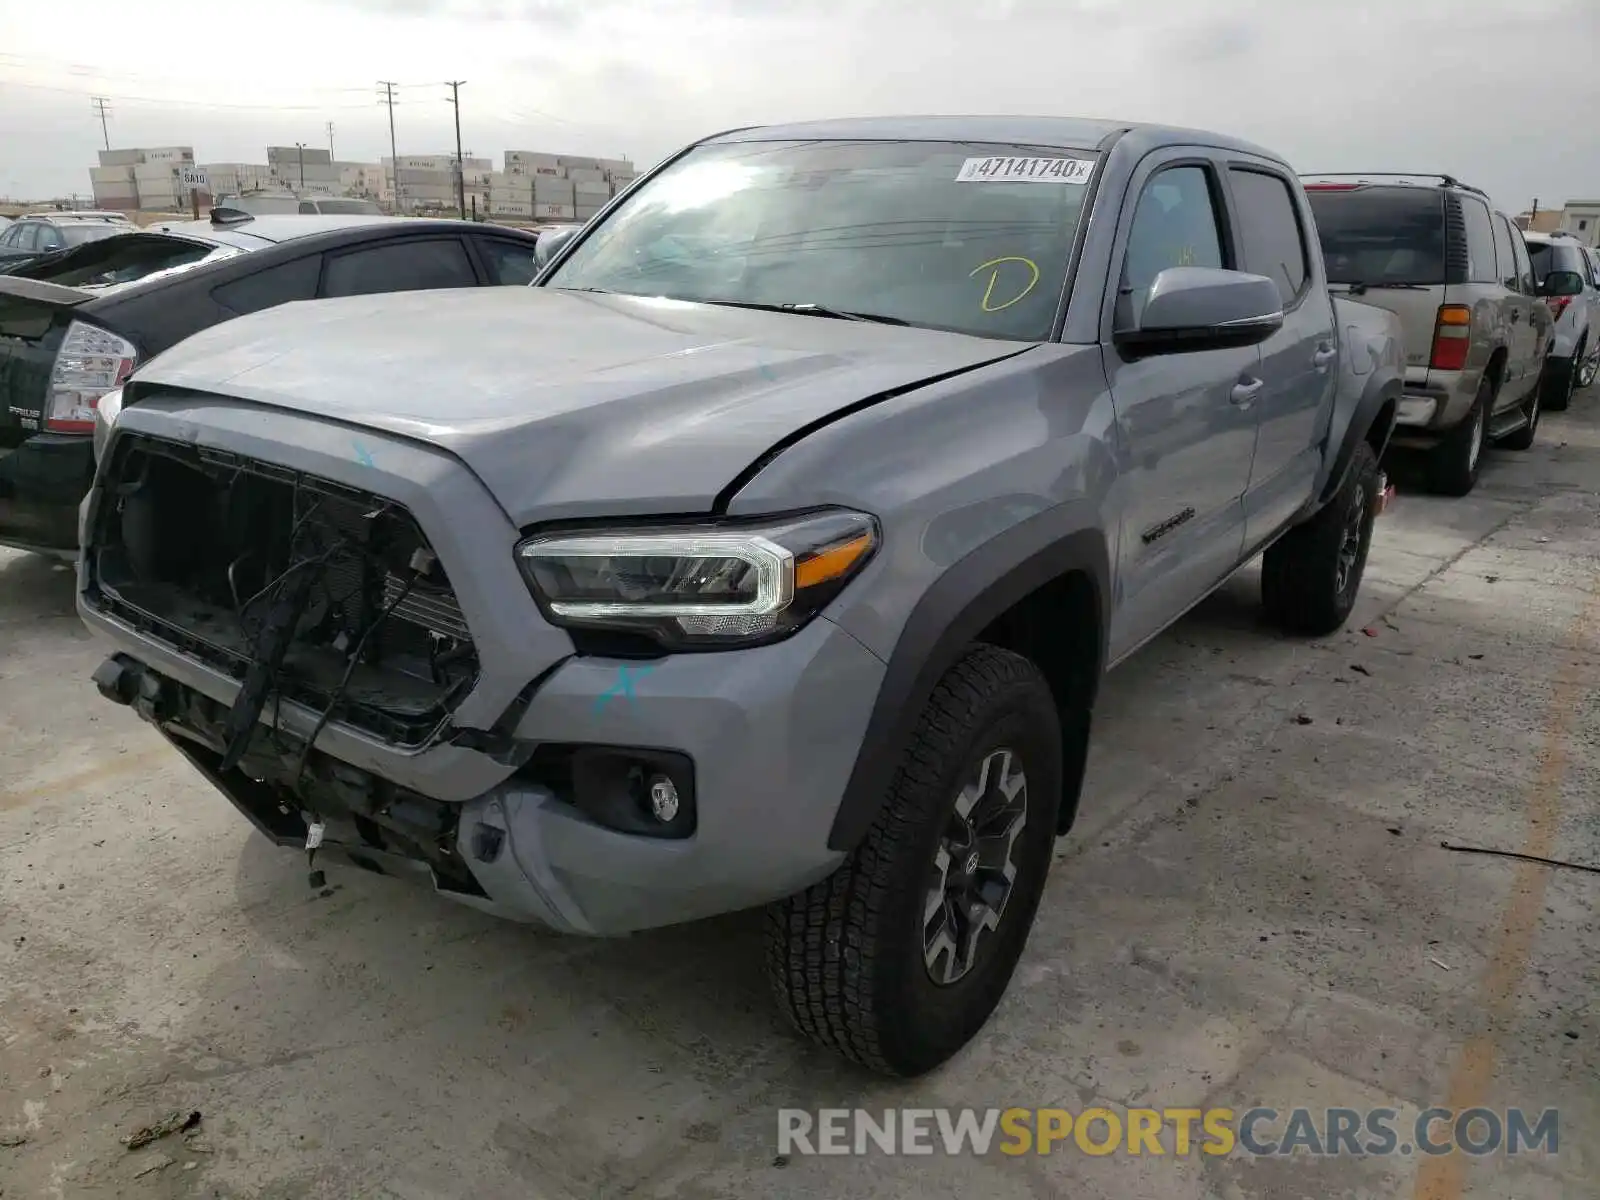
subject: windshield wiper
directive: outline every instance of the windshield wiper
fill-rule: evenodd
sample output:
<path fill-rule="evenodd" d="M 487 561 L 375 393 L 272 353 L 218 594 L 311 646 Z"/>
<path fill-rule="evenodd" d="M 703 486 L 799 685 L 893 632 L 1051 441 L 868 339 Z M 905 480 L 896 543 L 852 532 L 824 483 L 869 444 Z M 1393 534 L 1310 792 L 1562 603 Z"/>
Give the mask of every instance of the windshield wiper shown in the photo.
<path fill-rule="evenodd" d="M 703 303 L 761 311 L 781 312 L 843 320 L 898 326 L 908 326 L 909 322 L 904 319 L 888 315 L 836 309 L 808 302 L 763 303 L 738 301 L 708 300 Z"/>
<path fill-rule="evenodd" d="M 1381 281 L 1369 282 L 1365 281 L 1345 282 L 1330 281 L 1330 287 L 1344 287 L 1349 295 L 1361 295 L 1370 289 L 1399 290 L 1429 290 L 1430 285 L 1406 282 L 1387 282 Z"/>

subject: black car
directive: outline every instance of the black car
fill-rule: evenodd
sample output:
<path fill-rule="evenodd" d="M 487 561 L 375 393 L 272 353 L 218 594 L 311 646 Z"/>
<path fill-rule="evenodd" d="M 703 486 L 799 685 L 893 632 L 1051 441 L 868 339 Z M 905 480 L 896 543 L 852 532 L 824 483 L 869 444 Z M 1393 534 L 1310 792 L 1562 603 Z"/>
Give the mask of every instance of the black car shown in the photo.
<path fill-rule="evenodd" d="M 78 507 L 92 480 L 94 411 L 101 396 L 117 387 L 142 363 L 202 329 L 251 312 L 294 300 L 425 289 L 528 284 L 536 272 L 536 236 L 506 227 L 457 221 L 363 216 L 250 216 L 218 209 L 210 221 L 176 222 L 126 234 L 30 263 L 0 277 L 0 544 L 75 557 Z"/>

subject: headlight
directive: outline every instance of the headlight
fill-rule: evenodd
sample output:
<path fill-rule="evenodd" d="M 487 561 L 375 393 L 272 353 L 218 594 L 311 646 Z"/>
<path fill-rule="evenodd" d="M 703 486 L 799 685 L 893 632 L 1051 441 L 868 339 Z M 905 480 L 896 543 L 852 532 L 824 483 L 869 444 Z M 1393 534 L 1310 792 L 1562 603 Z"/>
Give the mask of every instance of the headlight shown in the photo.
<path fill-rule="evenodd" d="M 518 546 L 518 560 L 543 611 L 552 622 L 566 627 L 622 630 L 646 634 L 669 648 L 745 645 L 775 640 L 795 631 L 819 612 L 870 559 L 880 541 L 876 521 L 866 514 L 843 510 L 825 510 L 788 517 L 683 525 L 566 531 L 534 536 Z"/>
<path fill-rule="evenodd" d="M 94 410 L 92 435 L 93 439 L 93 451 L 97 463 L 101 458 L 122 405 L 122 388 L 116 388 L 100 396 Z"/>

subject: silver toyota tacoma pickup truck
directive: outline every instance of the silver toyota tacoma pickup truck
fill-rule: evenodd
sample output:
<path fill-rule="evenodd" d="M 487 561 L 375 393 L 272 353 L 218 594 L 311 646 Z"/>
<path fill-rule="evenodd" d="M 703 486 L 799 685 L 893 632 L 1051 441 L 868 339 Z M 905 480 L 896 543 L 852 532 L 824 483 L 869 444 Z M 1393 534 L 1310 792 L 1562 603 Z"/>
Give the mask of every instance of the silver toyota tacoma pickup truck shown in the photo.
<path fill-rule="evenodd" d="M 1082 120 L 940 117 L 743 129 L 702 140 L 662 163 L 556 248 L 533 287 L 298 302 L 209 329 L 150 362 L 100 407 L 102 459 L 82 516 L 79 612 L 114 649 L 95 677 L 104 696 L 137 709 L 262 832 L 281 845 L 424 881 L 452 900 L 574 934 L 611 935 L 769 905 L 767 966 L 780 1008 L 803 1034 L 879 1072 L 914 1075 L 945 1061 L 985 1024 L 1023 952 L 1057 839 L 1077 814 L 1098 681 L 1263 551 L 1263 605 L 1280 627 L 1310 637 L 1336 631 L 1351 611 L 1386 488 L 1379 468 L 1404 378 L 1395 317 L 1328 294 L 1310 208 L 1290 166 L 1266 149 L 1205 132 Z"/>

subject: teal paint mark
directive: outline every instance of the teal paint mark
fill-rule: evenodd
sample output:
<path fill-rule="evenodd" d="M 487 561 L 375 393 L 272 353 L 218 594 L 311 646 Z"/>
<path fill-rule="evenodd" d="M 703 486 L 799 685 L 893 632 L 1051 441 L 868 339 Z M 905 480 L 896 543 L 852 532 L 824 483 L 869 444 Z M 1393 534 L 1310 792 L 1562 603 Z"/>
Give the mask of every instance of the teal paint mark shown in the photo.
<path fill-rule="evenodd" d="M 358 463 L 366 467 L 375 467 L 375 463 L 371 454 L 359 441 L 353 441 L 353 445 Z"/>
<path fill-rule="evenodd" d="M 605 692 L 596 698 L 593 711 L 598 715 L 613 697 L 621 696 L 631 701 L 635 698 L 634 683 L 654 670 L 653 665 L 633 668 L 624 665 L 618 667 L 618 682 Z"/>

